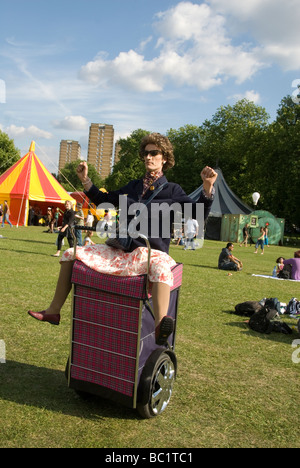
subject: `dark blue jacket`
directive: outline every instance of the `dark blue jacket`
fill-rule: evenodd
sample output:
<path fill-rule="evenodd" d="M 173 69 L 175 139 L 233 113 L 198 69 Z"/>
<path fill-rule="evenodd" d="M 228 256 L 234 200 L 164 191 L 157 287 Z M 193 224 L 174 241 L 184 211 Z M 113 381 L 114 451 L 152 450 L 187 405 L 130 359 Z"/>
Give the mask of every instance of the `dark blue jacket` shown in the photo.
<path fill-rule="evenodd" d="M 153 217 L 151 221 L 151 209 L 152 205 L 165 203 L 169 206 L 175 203 L 179 203 L 182 209 L 184 215 L 184 204 L 190 204 L 192 218 L 196 219 L 196 209 L 197 203 L 204 203 L 204 220 L 208 216 L 212 204 L 213 198 L 207 198 L 202 191 L 197 202 L 191 200 L 182 189 L 180 185 L 167 181 L 166 177 L 162 175 L 145 194 L 143 198 L 141 198 L 143 190 L 143 179 L 131 181 L 125 186 L 118 190 L 107 193 L 101 192 L 94 184 L 91 189 L 85 193 L 96 206 L 107 203 L 112 204 L 115 208 L 119 208 L 119 195 L 127 195 L 127 208 L 133 203 L 144 203 L 152 194 L 154 189 L 166 182 L 168 183 L 162 190 L 149 204 L 146 208 L 146 215 L 148 218 L 148 233 L 151 233 L 151 226 L 153 222 Z M 167 236 L 162 229 L 162 223 L 163 219 L 160 211 L 159 227 L 159 235 L 154 237 L 148 236 L 151 248 L 159 250 L 168 253 L 171 235 L 171 229 L 174 218 L 174 213 L 170 212 L 170 222 Z M 140 246 L 145 246 L 145 242 L 141 239 L 133 239 L 131 246 L 131 251 Z M 128 215 L 128 220 L 131 218 Z"/>

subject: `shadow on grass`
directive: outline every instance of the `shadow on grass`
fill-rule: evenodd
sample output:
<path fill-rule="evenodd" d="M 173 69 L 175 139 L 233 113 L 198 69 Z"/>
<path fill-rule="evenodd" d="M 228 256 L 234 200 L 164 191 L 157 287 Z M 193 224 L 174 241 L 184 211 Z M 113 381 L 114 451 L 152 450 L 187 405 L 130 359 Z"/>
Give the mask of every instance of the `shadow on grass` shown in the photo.
<path fill-rule="evenodd" d="M 36 366 L 24 363 L 13 361 L 6 361 L 6 364 L 0 364 L 0 399 L 29 407 L 35 407 L 72 416 L 95 420 L 99 420 L 107 418 L 126 419 L 140 419 L 138 412 L 133 409 L 122 406 L 109 400 L 90 395 L 84 399 L 77 395 L 75 391 L 68 388 L 66 377 L 64 372 L 59 370 Z"/>
<path fill-rule="evenodd" d="M 208 269 L 219 270 L 219 268 L 217 267 L 210 266 L 206 265 L 194 264 L 186 262 L 184 262 L 184 265 L 186 265 L 190 266 L 204 269 Z"/>
<path fill-rule="evenodd" d="M 281 333 L 275 332 L 271 332 L 270 334 L 262 333 L 257 332 L 251 329 L 248 324 L 250 318 L 245 316 L 246 317 L 241 317 L 241 321 L 237 321 L 225 323 L 224 325 L 229 326 L 240 328 L 242 332 L 246 335 L 251 336 L 254 338 L 259 338 L 265 340 L 274 341 L 284 343 L 291 344 L 295 338 L 297 334 L 296 333 L 288 334 Z M 232 315 L 237 315 L 231 310 L 225 310 L 222 312 Z"/>
<path fill-rule="evenodd" d="M 10 251 L 16 253 L 26 254 L 42 256 L 46 256 L 50 257 L 48 253 L 43 253 L 39 251 L 30 251 L 12 248 L 11 246 L 5 245 L 5 243 L 1 243 L 0 248 L 1 251 Z M 33 244 L 52 245 L 53 247 L 53 252 L 56 249 L 55 242 L 38 241 L 34 240 L 26 239 L 13 239 L 5 238 L 10 241 L 15 241 L 20 244 L 25 242 L 28 243 Z"/>
<path fill-rule="evenodd" d="M 41 256 L 51 257 L 51 255 L 47 253 L 37 252 L 22 250 L 13 249 L 13 250 L 9 248 L 6 249 L 0 248 L 1 251 L 11 251 L 15 253 L 27 254 Z"/>
<path fill-rule="evenodd" d="M 16 238 L 12 238 L 6 237 L 3 239 L 6 239 L 10 241 L 17 242 L 23 242 L 37 244 L 41 244 L 54 245 L 56 237 L 51 238 L 54 240 L 50 241 L 43 241 L 31 239 Z"/>

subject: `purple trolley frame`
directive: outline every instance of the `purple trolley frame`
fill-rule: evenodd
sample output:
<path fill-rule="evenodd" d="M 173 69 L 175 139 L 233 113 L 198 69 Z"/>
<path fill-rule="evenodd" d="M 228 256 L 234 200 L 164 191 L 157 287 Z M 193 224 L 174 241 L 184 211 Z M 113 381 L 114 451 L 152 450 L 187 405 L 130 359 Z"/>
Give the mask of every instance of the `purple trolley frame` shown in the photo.
<path fill-rule="evenodd" d="M 72 278 L 73 287 L 72 316 L 69 362 L 67 368 L 68 386 L 76 390 L 101 396 L 133 408 L 137 408 L 138 398 L 138 388 L 142 372 L 146 362 L 153 351 L 163 347 L 155 345 L 154 319 L 152 311 L 151 294 L 148 293 L 147 274 L 135 277 L 123 277 L 101 274 L 91 269 L 79 261 L 75 261 Z M 179 295 L 182 278 L 182 263 L 173 267 L 174 284 L 171 289 L 169 309 L 168 313 L 174 320 L 174 333 L 169 337 L 168 342 L 163 349 L 175 351 L 176 323 Z"/>

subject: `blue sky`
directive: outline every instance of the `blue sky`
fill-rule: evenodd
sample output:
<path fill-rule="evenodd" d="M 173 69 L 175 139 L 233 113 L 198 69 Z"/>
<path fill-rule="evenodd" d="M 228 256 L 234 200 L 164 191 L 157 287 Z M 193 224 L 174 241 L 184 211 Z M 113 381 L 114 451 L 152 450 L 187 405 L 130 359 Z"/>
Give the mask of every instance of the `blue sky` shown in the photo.
<path fill-rule="evenodd" d="M 42 0 L 0 0 L 0 129 L 13 138 L 23 157 L 28 150 L 32 139 L 36 141 L 36 153 L 51 172 L 57 172 L 60 140 L 65 139 L 78 140 L 82 147 L 82 157 L 86 158 L 89 126 L 93 122 L 114 124 L 115 137 L 125 137 L 138 128 L 164 133 L 171 128 L 177 129 L 188 124 L 199 125 L 211 118 L 219 107 L 231 104 L 244 97 L 264 107 L 273 121 L 281 99 L 294 91 L 293 82 L 300 79 L 300 49 L 299 36 L 300 10 L 298 0 L 209 0 L 205 1 L 145 0 L 53 0 L 49 2 Z"/>

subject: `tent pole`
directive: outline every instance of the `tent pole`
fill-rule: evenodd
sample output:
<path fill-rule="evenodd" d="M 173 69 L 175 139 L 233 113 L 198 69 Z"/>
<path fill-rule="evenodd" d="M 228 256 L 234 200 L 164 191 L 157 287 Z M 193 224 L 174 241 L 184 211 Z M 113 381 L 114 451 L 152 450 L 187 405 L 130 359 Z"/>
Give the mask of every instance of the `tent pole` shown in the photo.
<path fill-rule="evenodd" d="M 26 176 L 22 198 L 22 202 L 21 203 L 19 212 L 18 219 L 16 227 L 18 228 L 19 227 L 19 223 L 22 209 L 26 190 L 28 177 L 31 171 L 31 162 L 33 161 L 30 161 L 30 167 L 28 169 Z M 25 221 L 26 217 L 24 220 L 24 224 L 25 226 Z M 26 212 L 26 207 L 25 209 L 25 214 Z"/>
<path fill-rule="evenodd" d="M 27 199 L 26 202 L 25 213 L 24 226 L 27 227 L 28 227 L 28 220 L 29 204 L 29 199 Z"/>

